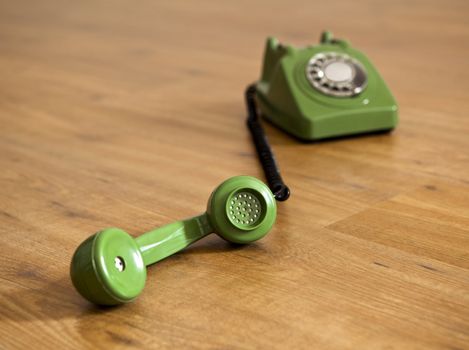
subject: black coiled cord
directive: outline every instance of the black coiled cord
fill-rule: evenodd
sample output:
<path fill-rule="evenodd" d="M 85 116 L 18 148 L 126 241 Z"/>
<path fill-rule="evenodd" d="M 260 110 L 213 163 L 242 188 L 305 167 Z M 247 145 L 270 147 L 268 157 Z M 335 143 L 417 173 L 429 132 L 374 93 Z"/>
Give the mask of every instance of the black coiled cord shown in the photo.
<path fill-rule="evenodd" d="M 245 91 L 245 97 L 248 115 L 247 120 L 247 125 L 251 133 L 257 153 L 266 177 L 269 187 L 277 201 L 284 201 L 288 199 L 290 195 L 290 190 L 285 184 L 282 179 L 273 154 L 259 119 L 255 97 L 256 93 L 256 88 L 255 84 L 250 84 Z"/>

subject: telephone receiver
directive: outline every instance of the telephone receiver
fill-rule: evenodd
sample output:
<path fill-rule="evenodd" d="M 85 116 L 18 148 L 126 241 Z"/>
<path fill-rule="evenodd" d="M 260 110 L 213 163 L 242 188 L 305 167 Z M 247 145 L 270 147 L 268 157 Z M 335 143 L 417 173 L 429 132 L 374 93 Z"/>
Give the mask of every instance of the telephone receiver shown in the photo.
<path fill-rule="evenodd" d="M 78 247 L 73 255 L 70 272 L 73 285 L 82 296 L 93 303 L 101 305 L 116 305 L 132 301 L 142 292 L 146 279 L 146 267 L 155 263 L 181 250 L 200 239 L 211 233 L 215 233 L 229 242 L 245 244 L 258 240 L 268 233 L 276 220 L 276 201 L 270 189 L 261 181 L 251 176 L 235 176 L 225 181 L 214 190 L 209 198 L 206 213 L 187 219 L 174 222 L 134 238 L 119 228 L 108 228 L 93 235 L 87 239 Z"/>

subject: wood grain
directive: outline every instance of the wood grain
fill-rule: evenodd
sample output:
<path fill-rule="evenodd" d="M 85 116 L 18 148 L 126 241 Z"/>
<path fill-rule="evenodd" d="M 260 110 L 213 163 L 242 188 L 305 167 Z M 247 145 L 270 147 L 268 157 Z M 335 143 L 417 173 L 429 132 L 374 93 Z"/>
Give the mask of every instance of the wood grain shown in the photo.
<path fill-rule="evenodd" d="M 469 2 L 460 1 L 288 1 L 225 2 L 213 1 L 78 1 L 0 1 L 0 349 L 50 348 L 333 349 L 469 349 L 469 100 L 467 83 L 469 79 Z M 242 91 L 259 76 L 264 39 L 271 34 L 297 46 L 317 43 L 319 33 L 327 27 L 368 54 L 394 92 L 400 106 L 400 125 L 394 133 L 303 145 L 269 125 L 265 126 L 284 176 L 294 193 L 289 201 L 279 204 L 279 217 L 274 229 L 263 241 L 244 247 L 234 247 L 213 235 L 150 268 L 145 292 L 135 303 L 112 309 L 92 307 L 75 292 L 67 275 L 71 256 L 80 242 L 99 229 L 114 225 L 136 235 L 165 223 L 202 212 L 212 189 L 225 178 L 243 173 L 263 178 L 245 124 Z"/>

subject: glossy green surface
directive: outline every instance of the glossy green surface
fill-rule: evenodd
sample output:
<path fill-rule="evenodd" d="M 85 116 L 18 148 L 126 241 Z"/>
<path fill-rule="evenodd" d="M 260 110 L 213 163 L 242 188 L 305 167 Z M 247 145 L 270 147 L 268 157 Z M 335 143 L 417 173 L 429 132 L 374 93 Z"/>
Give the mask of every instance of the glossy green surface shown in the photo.
<path fill-rule="evenodd" d="M 183 249 L 208 234 L 214 232 L 206 214 L 204 214 L 184 220 L 174 222 L 146 233 L 136 238 L 135 240 L 142 254 L 144 261 L 147 266 L 157 262 Z"/>
<path fill-rule="evenodd" d="M 264 117 L 289 133 L 301 139 L 308 140 L 314 140 L 370 132 L 393 129 L 398 123 L 397 105 L 395 100 L 381 76 L 364 54 L 350 46 L 346 41 L 333 39 L 331 33 L 325 33 L 322 37 L 323 44 L 301 48 L 296 48 L 279 44 L 275 38 L 268 38 L 266 45 L 262 75 L 257 85 L 257 94 L 259 107 Z M 352 97 L 335 97 L 326 95 L 313 88 L 308 81 L 305 72 L 306 66 L 310 58 L 321 52 L 334 52 L 347 54 L 362 63 L 368 73 L 368 85 L 359 95 Z"/>
<path fill-rule="evenodd" d="M 261 238 L 267 234 L 274 224 L 276 217 L 276 202 L 269 188 L 261 181 L 253 177 L 247 176 L 237 176 L 227 180 L 223 183 L 213 192 L 208 204 L 207 213 L 216 233 L 225 239 L 232 242 L 245 244 L 252 242 Z M 247 198 L 251 195 L 251 199 Z M 242 216 L 245 212 L 245 217 Z"/>
<path fill-rule="evenodd" d="M 145 284 L 147 266 L 163 259 L 183 249 L 194 242 L 212 232 L 216 233 L 226 240 L 238 243 L 248 243 L 262 238 L 272 227 L 276 218 L 276 202 L 269 188 L 261 180 L 248 176 L 236 176 L 225 181 L 214 190 L 208 202 L 206 213 L 184 220 L 174 222 L 146 233 L 135 239 L 120 229 L 112 228 L 101 231 L 85 240 L 77 249 L 72 259 L 70 274 L 74 286 L 81 295 L 93 303 L 104 305 L 115 305 L 131 301 L 141 293 Z"/>
<path fill-rule="evenodd" d="M 133 238 L 121 229 L 110 228 L 99 232 L 87 239 L 76 251 L 72 259 L 71 274 L 72 281 L 77 290 L 87 299 L 94 303 L 104 305 L 112 305 L 131 301 L 140 294 L 144 287 L 146 279 L 146 268 L 138 246 Z M 123 264 L 116 263 L 121 261 Z"/>

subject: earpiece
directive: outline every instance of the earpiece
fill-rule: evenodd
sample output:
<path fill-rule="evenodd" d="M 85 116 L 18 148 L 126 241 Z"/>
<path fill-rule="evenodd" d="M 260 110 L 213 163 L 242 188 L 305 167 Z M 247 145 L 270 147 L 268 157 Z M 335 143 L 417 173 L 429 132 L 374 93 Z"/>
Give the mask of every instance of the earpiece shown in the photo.
<path fill-rule="evenodd" d="M 72 259 L 70 273 L 73 284 L 79 293 L 90 302 L 101 305 L 115 305 L 132 301 L 142 292 L 146 279 L 146 266 L 153 264 L 183 249 L 194 242 L 211 233 L 215 233 L 230 242 L 245 244 L 258 240 L 267 234 L 274 224 L 276 217 L 276 202 L 270 189 L 258 179 L 248 176 L 236 176 L 225 181 L 214 190 L 209 199 L 206 212 L 198 216 L 172 223 L 134 238 L 122 230 L 115 228 L 109 228 L 99 232 L 88 238 L 77 248 Z"/>

